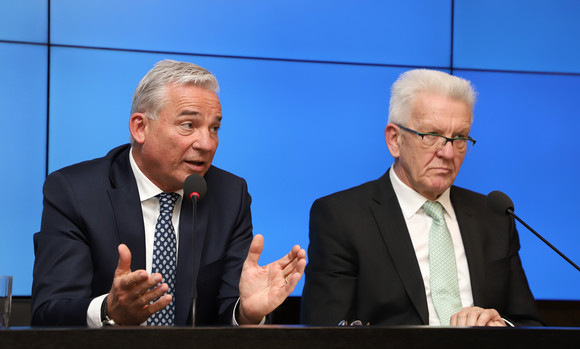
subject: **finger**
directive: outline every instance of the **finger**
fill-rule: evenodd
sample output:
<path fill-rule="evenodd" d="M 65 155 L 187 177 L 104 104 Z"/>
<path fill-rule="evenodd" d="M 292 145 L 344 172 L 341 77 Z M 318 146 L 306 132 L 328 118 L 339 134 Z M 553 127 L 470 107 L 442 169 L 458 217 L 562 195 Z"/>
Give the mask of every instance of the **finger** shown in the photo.
<path fill-rule="evenodd" d="M 292 269 L 292 263 L 296 264 L 300 251 L 302 250 L 299 245 L 295 245 L 290 251 L 288 254 L 276 261 L 276 262 L 281 268 L 286 269 L 289 265 Z"/>
<path fill-rule="evenodd" d="M 467 313 L 465 308 L 459 312 L 453 315 L 450 319 L 450 325 L 455 326 L 466 326 L 467 322 Z"/>
<path fill-rule="evenodd" d="M 477 326 L 497 326 L 496 323 L 500 325 L 505 324 L 503 320 L 499 314 L 495 309 L 483 309 L 483 310 L 477 322 Z"/>
<path fill-rule="evenodd" d="M 306 265 L 306 252 L 302 249 L 298 249 L 300 250 L 296 253 L 296 257 L 283 269 L 284 275 L 288 275 L 295 272 L 300 274 L 301 276 L 304 271 L 304 269 Z"/>
<path fill-rule="evenodd" d="M 128 247 L 124 244 L 120 244 L 118 247 L 119 257 L 118 265 L 116 270 L 115 273 L 115 278 L 123 275 L 128 274 L 131 272 L 131 253 Z"/>
<path fill-rule="evenodd" d="M 503 319 L 499 319 L 501 320 L 492 320 L 489 322 L 488 322 L 487 326 L 500 327 L 507 327 L 507 325 Z"/>
<path fill-rule="evenodd" d="M 488 311 L 484 309 L 476 309 L 475 311 L 477 314 L 473 316 L 476 317 L 475 322 L 472 326 L 486 326 L 491 319 L 491 317 Z"/>
<path fill-rule="evenodd" d="M 255 236 L 254 237 L 251 243 L 247 258 L 246 259 L 245 263 L 248 263 L 250 267 L 251 266 L 258 266 L 258 262 L 264 246 L 264 239 L 262 235 L 259 234 Z"/>
<path fill-rule="evenodd" d="M 116 284 L 119 289 L 123 290 L 127 290 L 133 288 L 138 285 L 142 284 L 143 282 L 147 282 L 148 278 L 147 272 L 143 270 L 139 270 L 116 278 L 114 284 Z M 136 290 L 138 294 L 139 290 Z"/>
<path fill-rule="evenodd" d="M 466 326 L 467 324 L 467 317 L 469 312 L 471 308 L 463 308 L 457 313 L 451 316 L 450 321 L 450 325 L 453 326 Z"/>
<path fill-rule="evenodd" d="M 147 312 L 151 315 L 161 310 L 171 303 L 172 299 L 172 297 L 170 294 L 166 294 L 160 298 L 156 301 L 146 307 Z"/>
<path fill-rule="evenodd" d="M 166 283 L 163 283 L 158 286 L 151 289 L 144 293 L 140 298 L 140 304 L 141 306 L 148 305 L 154 301 L 162 297 L 168 293 L 169 287 Z"/>
<path fill-rule="evenodd" d="M 477 309 L 471 309 L 467 314 L 466 320 L 465 322 L 465 326 L 475 326 L 477 323 L 477 321 L 481 315 L 481 310 Z"/>
<path fill-rule="evenodd" d="M 293 287 L 298 283 L 302 276 L 304 272 L 306 264 L 306 259 L 300 259 L 297 263 L 295 270 L 289 275 L 288 280 L 289 284 Z"/>
<path fill-rule="evenodd" d="M 142 281 L 147 278 L 147 271 L 142 270 L 131 272 L 131 261 L 132 257 L 129 248 L 125 244 L 121 244 L 118 246 L 119 258 L 118 265 L 115 271 L 114 276 L 114 285 L 122 289 L 127 289 L 134 286 L 134 284 Z"/>
<path fill-rule="evenodd" d="M 450 319 L 450 326 L 458 326 L 457 323 L 457 314 L 453 314 Z"/>
<path fill-rule="evenodd" d="M 279 260 L 278 261 L 280 268 L 282 268 L 283 275 L 287 276 L 288 275 L 292 273 L 295 269 L 299 261 L 299 259 L 295 257 L 291 261 L 287 262 L 287 257 L 288 256 L 284 257 Z"/>
<path fill-rule="evenodd" d="M 296 267 L 296 273 L 297 271 L 300 275 L 300 277 L 304 273 L 307 262 L 306 257 L 306 251 L 303 249 L 302 249 L 299 254 L 298 259 L 298 263 Z"/>
<path fill-rule="evenodd" d="M 155 273 L 150 276 L 140 280 L 136 280 L 133 285 L 133 289 L 132 291 L 136 296 L 140 296 L 148 292 L 156 286 L 160 285 L 163 280 L 161 274 Z"/>

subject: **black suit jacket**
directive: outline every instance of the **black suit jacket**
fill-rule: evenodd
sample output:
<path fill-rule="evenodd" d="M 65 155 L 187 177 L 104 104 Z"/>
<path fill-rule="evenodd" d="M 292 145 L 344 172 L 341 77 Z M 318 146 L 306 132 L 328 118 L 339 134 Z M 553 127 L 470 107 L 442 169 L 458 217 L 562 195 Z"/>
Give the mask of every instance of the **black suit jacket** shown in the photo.
<path fill-rule="evenodd" d="M 356 319 L 375 325 L 428 325 L 429 318 L 425 289 L 419 266 L 405 221 L 387 172 L 380 179 L 316 200 L 311 208 L 310 229 L 309 262 L 306 269 L 301 308 L 301 322 L 312 325 L 336 325 L 342 320 L 352 321 Z M 470 274 L 474 305 L 486 308 L 495 308 L 502 316 L 519 324 L 540 325 L 539 315 L 519 258 L 519 240 L 513 219 L 493 213 L 486 207 L 485 196 L 453 186 L 450 196 L 457 218 L 463 241 Z"/>
<path fill-rule="evenodd" d="M 86 326 L 87 307 L 93 298 L 109 292 L 118 260 L 118 244 L 125 243 L 132 252 L 131 270 L 145 269 L 145 244 L 142 211 L 136 182 L 129 163 L 129 144 L 110 150 L 105 157 L 71 166 L 51 173 L 44 183 L 44 206 L 40 233 L 35 235 L 35 257 L 32 297 L 32 324 L 47 326 Z M 175 325 L 184 325 L 191 322 L 190 316 L 193 292 L 193 259 L 195 254 L 198 289 L 196 324 L 202 325 L 219 324 L 231 324 L 234 305 L 239 295 L 238 287 L 241 270 L 252 239 L 252 227 L 250 209 L 251 199 L 243 179 L 212 166 L 205 175 L 208 189 L 206 196 L 198 203 L 196 234 L 196 252 L 192 252 L 192 204 L 190 200 L 183 200 L 179 225 L 179 247 L 175 297 L 176 307 Z"/>

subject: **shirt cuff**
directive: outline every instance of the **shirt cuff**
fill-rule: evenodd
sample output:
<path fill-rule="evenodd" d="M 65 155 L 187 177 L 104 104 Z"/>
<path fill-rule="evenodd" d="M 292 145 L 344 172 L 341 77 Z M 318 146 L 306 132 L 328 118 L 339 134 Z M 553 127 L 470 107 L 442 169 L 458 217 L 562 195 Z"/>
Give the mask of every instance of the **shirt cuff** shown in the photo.
<path fill-rule="evenodd" d="M 104 294 L 100 296 L 93 299 L 89 305 L 87 312 L 87 324 L 89 328 L 98 328 L 102 327 L 101 314 L 101 309 L 102 303 L 107 294 Z"/>
<path fill-rule="evenodd" d="M 237 322 L 235 314 L 237 313 L 237 308 L 240 301 L 240 299 L 239 297 L 234 307 L 234 309 L 232 317 L 232 325 L 235 326 L 239 326 L 239 323 Z M 265 324 L 266 317 L 263 317 L 261 321 L 258 325 L 262 325 Z"/>
<path fill-rule="evenodd" d="M 511 322 L 505 318 L 502 318 L 504 321 L 508 326 L 509 327 L 515 327 L 515 325 Z"/>

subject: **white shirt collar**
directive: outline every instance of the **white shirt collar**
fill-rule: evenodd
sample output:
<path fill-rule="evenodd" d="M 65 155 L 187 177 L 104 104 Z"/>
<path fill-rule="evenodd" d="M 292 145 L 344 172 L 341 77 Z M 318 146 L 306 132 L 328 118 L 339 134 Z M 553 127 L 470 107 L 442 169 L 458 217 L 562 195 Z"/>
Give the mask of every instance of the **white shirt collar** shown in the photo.
<path fill-rule="evenodd" d="M 145 176 L 141 170 L 136 163 L 133 156 L 133 148 L 132 146 L 129 154 L 130 162 L 131 167 L 135 177 L 141 202 L 148 200 L 154 197 L 163 192 L 160 188 L 159 188 Z M 179 189 L 181 190 L 175 191 L 181 196 L 183 196 L 183 189 Z"/>

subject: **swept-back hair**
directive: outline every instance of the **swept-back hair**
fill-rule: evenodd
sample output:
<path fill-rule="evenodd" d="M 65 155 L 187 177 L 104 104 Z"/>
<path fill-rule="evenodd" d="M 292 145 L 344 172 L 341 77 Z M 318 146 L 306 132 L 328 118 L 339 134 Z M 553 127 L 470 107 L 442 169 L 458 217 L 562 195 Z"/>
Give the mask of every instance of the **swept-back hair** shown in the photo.
<path fill-rule="evenodd" d="M 422 93 L 431 93 L 447 97 L 464 102 L 468 105 L 471 112 L 471 123 L 473 120 L 473 109 L 476 99 L 476 93 L 470 82 L 466 80 L 440 71 L 424 69 L 416 69 L 402 73 L 391 88 L 391 96 L 390 100 L 388 122 L 406 125 L 410 118 L 415 97 Z"/>
<path fill-rule="evenodd" d="M 178 86 L 193 85 L 219 93 L 219 87 L 217 79 L 207 70 L 199 66 L 192 63 L 169 60 L 164 60 L 157 63 L 142 79 L 138 85 L 133 96 L 133 101 L 131 111 L 131 115 L 137 112 L 146 114 L 149 119 L 157 119 L 159 111 L 164 108 L 167 103 L 167 89 L 168 85 L 174 84 Z"/>

